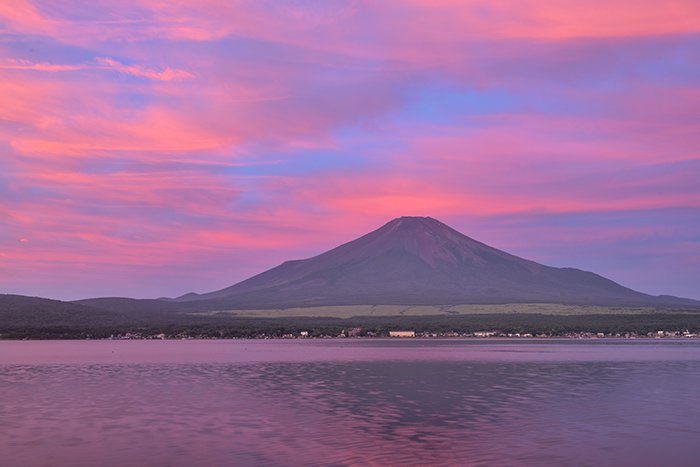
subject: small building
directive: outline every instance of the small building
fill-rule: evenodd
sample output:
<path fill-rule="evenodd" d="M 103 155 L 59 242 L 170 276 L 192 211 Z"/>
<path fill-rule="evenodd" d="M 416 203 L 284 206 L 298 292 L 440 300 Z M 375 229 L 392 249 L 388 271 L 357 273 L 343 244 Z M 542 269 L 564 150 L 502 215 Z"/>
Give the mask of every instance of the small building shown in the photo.
<path fill-rule="evenodd" d="M 415 337 L 415 331 L 390 331 L 389 334 L 390 337 Z"/>

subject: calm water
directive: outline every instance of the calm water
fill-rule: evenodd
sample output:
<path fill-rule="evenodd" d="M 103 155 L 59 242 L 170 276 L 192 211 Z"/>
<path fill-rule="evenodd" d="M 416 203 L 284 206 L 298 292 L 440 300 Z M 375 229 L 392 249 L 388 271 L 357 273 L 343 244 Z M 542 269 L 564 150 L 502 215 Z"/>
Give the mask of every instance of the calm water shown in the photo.
<path fill-rule="evenodd" d="M 656 341 L 334 340 L 330 341 L 120 341 L 0 342 L 0 466 L 69 466 L 312 465 L 563 465 L 700 466 L 700 341 Z"/>

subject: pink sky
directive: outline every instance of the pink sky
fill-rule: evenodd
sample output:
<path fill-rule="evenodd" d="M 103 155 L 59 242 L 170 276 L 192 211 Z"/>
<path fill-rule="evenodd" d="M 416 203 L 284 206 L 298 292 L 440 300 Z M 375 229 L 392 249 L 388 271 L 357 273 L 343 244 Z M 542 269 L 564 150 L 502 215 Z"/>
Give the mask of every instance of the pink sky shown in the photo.
<path fill-rule="evenodd" d="M 209 291 L 229 285 L 284 261 L 317 254 L 403 215 L 430 215 L 481 241 L 546 264 L 592 270 L 640 291 L 700 298 L 700 5 L 699 1 L 450 0 L 355 1 L 71 0 L 13 0 L 0 7 L 0 292 L 66 298 L 111 295 L 150 297 Z"/>

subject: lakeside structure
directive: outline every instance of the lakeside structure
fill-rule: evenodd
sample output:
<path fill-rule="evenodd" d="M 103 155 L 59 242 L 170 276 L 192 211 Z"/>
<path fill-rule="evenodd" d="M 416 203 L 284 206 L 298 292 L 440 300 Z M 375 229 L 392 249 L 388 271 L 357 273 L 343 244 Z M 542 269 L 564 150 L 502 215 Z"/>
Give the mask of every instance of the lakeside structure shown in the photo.
<path fill-rule="evenodd" d="M 416 335 L 415 331 L 412 331 L 403 330 L 399 331 L 389 331 L 389 337 L 401 337 L 405 338 L 406 337 L 416 337 Z"/>

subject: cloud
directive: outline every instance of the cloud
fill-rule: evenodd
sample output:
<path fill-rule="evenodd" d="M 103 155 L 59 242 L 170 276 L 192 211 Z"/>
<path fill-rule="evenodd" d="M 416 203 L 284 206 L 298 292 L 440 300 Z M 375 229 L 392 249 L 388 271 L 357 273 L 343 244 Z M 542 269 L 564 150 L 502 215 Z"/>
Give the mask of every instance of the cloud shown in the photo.
<path fill-rule="evenodd" d="M 694 292 L 684 277 L 695 277 L 698 256 L 700 224 L 683 220 L 700 205 L 700 195 L 694 175 L 698 172 L 700 84 L 698 2 L 496 0 L 492 1 L 422 0 L 365 2 L 321 1 L 298 2 L 173 0 L 63 2 L 18 0 L 0 5 L 0 250 L 0 278 L 8 289 L 25 293 L 77 297 L 94 293 L 171 295 L 223 286 L 289 258 L 316 254 L 403 214 L 434 215 L 482 239 L 556 264 L 585 265 L 612 272 L 626 284 L 653 288 L 652 279 L 603 259 L 608 252 L 619 265 L 653 253 L 655 267 L 674 272 L 664 284 L 679 294 Z M 578 244 L 601 251 L 597 264 L 570 252 Z M 630 247 L 615 257 L 612 252 L 628 239 Z"/>
<path fill-rule="evenodd" d="M 164 81 L 170 81 L 176 79 L 187 79 L 195 77 L 192 73 L 182 70 L 174 69 L 167 67 L 161 70 L 152 70 L 136 65 L 125 65 L 113 59 L 105 57 L 99 57 L 95 60 L 101 69 L 113 70 L 119 73 L 150 79 Z"/>
<path fill-rule="evenodd" d="M 0 69 L 9 70 L 22 70 L 52 72 L 80 71 L 87 70 L 98 70 L 111 71 L 123 74 L 152 80 L 165 81 L 188 79 L 194 78 L 194 74 L 187 71 L 165 67 L 159 70 L 155 69 L 151 69 L 138 65 L 126 65 L 108 57 L 97 57 L 92 64 L 82 64 L 76 65 L 44 63 L 34 63 L 27 60 L 9 60 L 0 65 Z"/>

